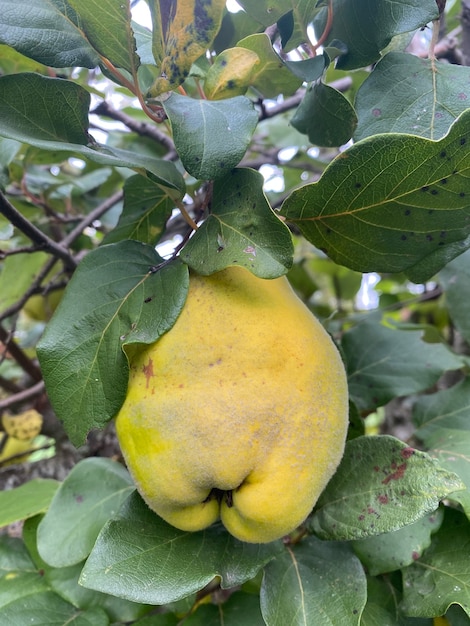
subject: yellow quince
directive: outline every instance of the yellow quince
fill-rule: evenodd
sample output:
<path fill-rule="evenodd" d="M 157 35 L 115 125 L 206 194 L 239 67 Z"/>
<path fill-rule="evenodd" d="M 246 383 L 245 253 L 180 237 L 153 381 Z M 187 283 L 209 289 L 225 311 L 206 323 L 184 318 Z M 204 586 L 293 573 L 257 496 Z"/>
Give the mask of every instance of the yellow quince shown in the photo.
<path fill-rule="evenodd" d="M 343 453 L 348 421 L 347 383 L 343 364 L 334 343 L 318 321 L 296 295 L 285 277 L 270 280 L 260 279 L 241 267 L 232 267 L 209 276 L 191 275 L 187 301 L 173 328 L 153 344 L 133 354 L 130 359 L 130 378 L 127 396 L 116 420 L 117 433 L 125 460 L 140 493 L 151 509 L 173 526 L 190 532 L 204 529 L 220 518 L 229 532 L 242 541 L 260 543 L 273 541 L 289 533 L 305 520 L 339 463 Z"/>

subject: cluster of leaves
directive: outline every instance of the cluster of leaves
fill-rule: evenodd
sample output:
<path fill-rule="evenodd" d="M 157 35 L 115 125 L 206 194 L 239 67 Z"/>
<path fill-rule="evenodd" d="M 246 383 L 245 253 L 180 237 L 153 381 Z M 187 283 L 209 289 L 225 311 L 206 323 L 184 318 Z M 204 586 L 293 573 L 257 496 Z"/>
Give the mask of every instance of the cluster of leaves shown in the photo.
<path fill-rule="evenodd" d="M 44 623 L 98 625 L 124 621 L 159 626 L 210 624 L 318 624 L 426 626 L 445 612 L 452 626 L 470 623 L 470 450 L 468 358 L 451 344 L 451 331 L 470 342 L 466 303 L 470 297 L 470 195 L 469 68 L 405 51 L 414 34 L 440 16 L 435 0 L 242 1 L 243 12 L 229 13 L 223 0 L 176 2 L 149 0 L 152 29 L 133 22 L 129 1 L 39 0 L 26 4 L 4 0 L 0 17 L 0 231 L 2 266 L 0 276 L 0 339 L 10 350 L 0 366 L 0 383 L 14 398 L 0 403 L 2 409 L 32 398 L 22 384 L 33 382 L 33 394 L 42 391 L 42 373 L 52 405 L 74 444 L 81 445 L 91 429 L 105 427 L 125 398 L 128 373 L 125 345 L 153 342 L 170 329 L 184 304 L 190 269 L 206 275 L 238 263 L 265 280 L 285 274 L 322 317 L 330 317 L 329 329 L 337 336 L 347 369 L 351 402 L 351 429 L 343 462 L 304 527 L 287 540 L 262 546 L 239 543 L 217 525 L 201 533 L 186 534 L 165 524 L 142 503 L 126 471 L 113 460 L 86 459 L 77 465 L 63 483 L 41 479 L 0 495 L 0 526 L 26 518 L 22 539 L 0 540 L 0 624 L 28 623 L 39 615 Z M 387 435 L 370 436 L 363 424 L 395 398 L 406 396 L 413 403 L 413 446 Z M 380 310 L 372 314 L 357 313 L 351 305 L 367 272 L 382 272 Z M 412 284 L 432 280 L 434 288 L 428 310 L 413 296 Z M 26 322 L 51 314 L 53 293 L 60 293 L 60 306 L 37 343 L 38 328 Z M 267 194 L 263 169 L 268 164 L 285 189 Z M 107 118 L 121 123 L 100 140 Z M 450 371 L 458 383 L 444 389 L 440 382 Z M 121 108 L 106 100 L 110 82 Z M 163 244 L 171 239 L 173 254 L 163 259 Z M 458 3 L 449 3 L 448 20 L 454 19 Z M 310 40 L 311 25 L 321 47 Z M 42 312 L 31 306 L 38 295 Z M 34 361 L 36 344 L 42 372 Z"/>

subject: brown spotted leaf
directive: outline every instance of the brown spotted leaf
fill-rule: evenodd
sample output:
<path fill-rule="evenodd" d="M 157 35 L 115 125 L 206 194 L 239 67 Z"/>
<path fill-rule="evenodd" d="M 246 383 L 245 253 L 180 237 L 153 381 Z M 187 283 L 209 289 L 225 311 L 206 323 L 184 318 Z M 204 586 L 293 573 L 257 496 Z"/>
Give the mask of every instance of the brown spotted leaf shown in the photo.
<path fill-rule="evenodd" d="M 427 454 L 410 447 L 393 436 L 359 437 L 348 442 L 343 459 L 338 470 L 319 499 L 312 521 L 313 529 L 322 538 L 336 540 L 353 540 L 397 530 L 436 510 L 440 501 L 451 493 L 466 488 L 455 474 L 444 469 Z"/>
<path fill-rule="evenodd" d="M 359 271 L 406 272 L 416 283 L 426 280 L 453 258 L 470 246 L 470 109 L 455 122 L 446 136 L 438 141 L 405 134 L 382 134 L 360 141 L 334 159 L 317 183 L 309 184 L 293 192 L 286 200 L 280 211 L 288 221 L 296 225 L 307 239 L 338 263 Z"/>
<path fill-rule="evenodd" d="M 188 74 L 192 64 L 207 50 L 215 38 L 220 27 L 225 6 L 225 0 L 185 0 L 184 2 L 175 0 L 150 0 L 149 5 L 152 14 L 153 30 L 153 53 L 156 63 L 161 69 L 161 74 L 157 79 L 151 89 L 151 95 L 155 97 L 164 92 L 173 90 L 183 83 Z"/>

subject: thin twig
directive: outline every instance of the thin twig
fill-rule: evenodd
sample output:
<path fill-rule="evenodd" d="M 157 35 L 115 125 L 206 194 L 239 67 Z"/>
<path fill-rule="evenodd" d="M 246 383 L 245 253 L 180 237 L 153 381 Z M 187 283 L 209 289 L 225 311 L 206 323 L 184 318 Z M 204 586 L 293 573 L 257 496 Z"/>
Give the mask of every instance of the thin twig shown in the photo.
<path fill-rule="evenodd" d="M 45 391 L 45 386 L 44 381 L 41 380 L 34 385 L 15 394 L 8 397 L 8 398 L 0 400 L 0 412 L 10 408 L 14 405 L 23 402 L 28 401 L 37 396 L 41 394 Z"/>
<path fill-rule="evenodd" d="M 67 269 L 73 269 L 77 266 L 73 257 L 67 249 L 55 242 L 37 228 L 27 219 L 8 201 L 4 195 L 0 192 L 0 212 L 16 227 L 34 243 L 38 245 L 44 251 L 49 252 L 54 256 L 63 261 Z"/>
<path fill-rule="evenodd" d="M 42 380 L 42 374 L 40 368 L 26 354 L 13 339 L 13 337 L 0 324 L 0 341 L 5 345 L 5 350 L 9 352 L 13 359 L 21 366 L 24 371 L 30 375 L 33 380 L 38 381 Z"/>

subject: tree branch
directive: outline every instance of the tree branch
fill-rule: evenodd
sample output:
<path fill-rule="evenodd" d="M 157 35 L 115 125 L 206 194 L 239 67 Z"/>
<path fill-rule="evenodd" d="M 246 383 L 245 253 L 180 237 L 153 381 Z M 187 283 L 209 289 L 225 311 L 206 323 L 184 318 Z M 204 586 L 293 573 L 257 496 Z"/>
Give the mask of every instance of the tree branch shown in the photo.
<path fill-rule="evenodd" d="M 161 131 L 155 126 L 151 125 L 146 122 L 140 122 L 125 113 L 114 108 L 107 102 L 103 101 L 91 112 L 95 114 L 101 115 L 122 123 L 128 128 L 139 135 L 149 137 L 166 148 L 169 154 L 165 155 L 165 160 L 173 160 L 177 155 L 173 141 L 168 135 Z"/>
<path fill-rule="evenodd" d="M 36 227 L 28 220 L 8 201 L 4 195 L 0 191 L 0 212 L 17 228 L 42 250 L 50 253 L 54 256 L 62 260 L 67 269 L 74 269 L 76 266 L 76 261 L 67 249 L 56 243 Z"/>
<path fill-rule="evenodd" d="M 0 340 L 16 362 L 20 365 L 25 372 L 30 375 L 33 380 L 38 381 L 42 381 L 42 374 L 40 369 L 23 351 L 13 339 L 13 336 L 9 333 L 0 324 Z"/>

